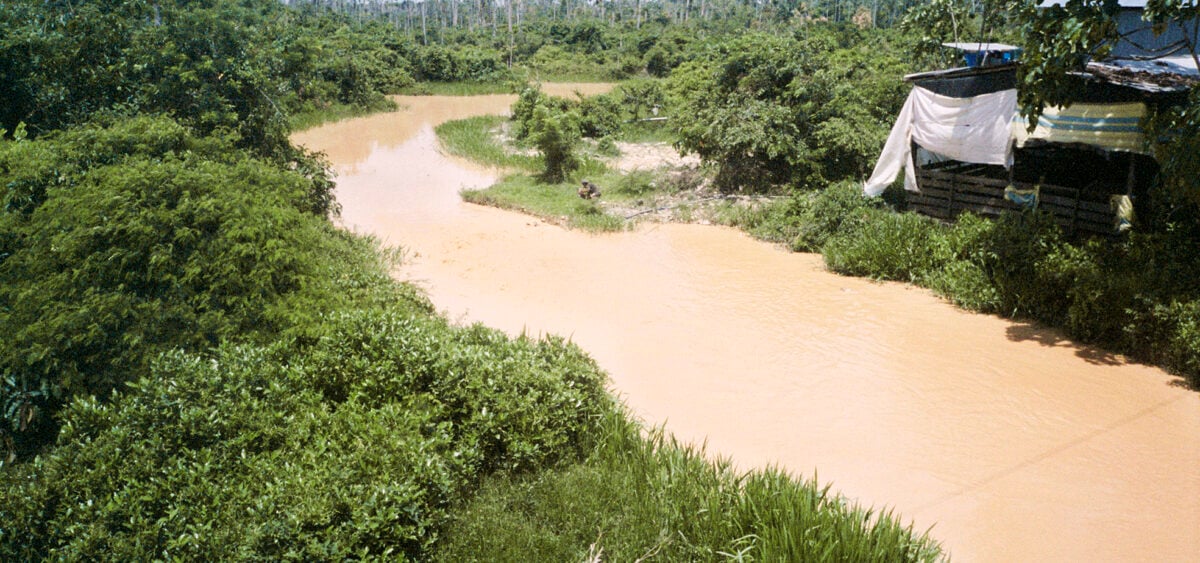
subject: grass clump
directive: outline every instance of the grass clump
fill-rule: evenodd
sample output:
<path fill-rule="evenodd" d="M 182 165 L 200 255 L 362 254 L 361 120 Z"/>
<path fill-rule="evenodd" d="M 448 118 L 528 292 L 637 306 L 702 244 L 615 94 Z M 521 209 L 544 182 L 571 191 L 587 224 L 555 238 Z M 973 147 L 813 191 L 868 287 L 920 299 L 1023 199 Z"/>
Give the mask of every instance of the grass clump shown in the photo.
<path fill-rule="evenodd" d="M 428 82 L 419 82 L 398 90 L 397 94 L 408 95 L 472 96 L 477 95 L 502 94 L 513 93 L 514 85 L 512 81 L 456 81 L 450 82 L 430 81 Z"/>
<path fill-rule="evenodd" d="M 392 99 L 382 97 L 367 104 L 355 104 L 335 103 L 326 105 L 322 107 L 308 107 L 290 116 L 288 120 L 290 131 L 297 132 L 316 127 L 323 124 L 350 118 L 363 116 L 376 113 L 395 112 L 400 108 Z"/>
<path fill-rule="evenodd" d="M 487 480 L 472 501 L 459 512 L 434 560 L 447 561 L 518 560 L 559 561 L 600 560 L 625 561 L 644 560 L 685 561 L 730 559 L 778 561 L 930 561 L 940 557 L 937 543 L 899 523 L 889 514 L 879 514 L 848 503 L 814 481 L 799 481 L 775 469 L 738 474 L 726 461 L 710 462 L 702 450 L 678 444 L 659 429 L 644 435 L 626 414 L 613 413 L 602 424 L 604 437 L 585 461 L 533 476 Z"/>
<path fill-rule="evenodd" d="M 459 120 L 448 121 L 437 126 L 435 131 L 442 145 L 450 154 L 466 158 L 487 165 L 502 168 L 511 168 L 526 171 L 535 171 L 542 167 L 542 157 L 535 155 L 520 153 L 506 147 L 500 137 L 505 121 L 501 116 L 478 116 Z"/>
<path fill-rule="evenodd" d="M 515 174 L 506 177 L 496 184 L 484 190 L 465 191 L 461 193 L 465 201 L 523 212 L 553 223 L 594 232 L 620 231 L 626 228 L 625 219 L 604 212 L 594 200 L 580 200 L 576 186 L 570 183 L 545 184 L 530 175 Z"/>
<path fill-rule="evenodd" d="M 521 474 L 574 460 L 592 447 L 602 415 L 612 409 L 601 372 L 579 349 L 560 340 L 513 339 L 481 326 L 454 328 L 441 319 L 407 308 L 374 307 L 329 315 L 298 335 L 261 346 L 225 346 L 206 356 L 173 351 L 159 358 L 148 375 L 108 401 L 80 398 L 63 411 L 57 447 L 31 461 L 2 469 L 0 559 L 15 560 L 90 558 L 100 552 L 117 559 L 270 559 L 425 558 L 440 539 L 453 510 L 483 477 L 500 471 Z"/>

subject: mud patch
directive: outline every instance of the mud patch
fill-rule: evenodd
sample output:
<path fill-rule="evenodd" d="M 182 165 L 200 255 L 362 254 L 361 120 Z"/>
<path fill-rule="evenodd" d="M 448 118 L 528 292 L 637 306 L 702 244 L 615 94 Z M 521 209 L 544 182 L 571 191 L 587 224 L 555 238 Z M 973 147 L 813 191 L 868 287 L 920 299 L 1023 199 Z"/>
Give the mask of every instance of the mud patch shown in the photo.
<path fill-rule="evenodd" d="M 623 172 L 629 172 L 637 170 L 676 169 L 683 168 L 697 168 L 700 164 L 700 158 L 696 155 L 682 156 L 674 147 L 667 143 L 638 143 L 616 142 L 621 155 L 606 162 L 609 166 Z"/>

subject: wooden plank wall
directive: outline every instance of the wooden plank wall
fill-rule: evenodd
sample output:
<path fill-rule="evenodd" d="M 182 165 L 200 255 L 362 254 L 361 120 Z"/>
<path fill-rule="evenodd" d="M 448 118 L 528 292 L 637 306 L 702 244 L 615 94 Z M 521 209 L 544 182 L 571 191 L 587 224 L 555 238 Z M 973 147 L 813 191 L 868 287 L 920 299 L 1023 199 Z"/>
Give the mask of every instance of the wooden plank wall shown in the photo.
<path fill-rule="evenodd" d="M 1034 185 L 986 176 L 986 167 L 956 162 L 943 162 L 919 168 L 916 175 L 921 194 L 908 193 L 909 208 L 920 213 L 943 220 L 952 221 L 962 212 L 969 211 L 981 216 L 996 217 L 1005 211 L 1021 211 L 1022 207 L 1004 198 L 1004 189 L 1011 184 L 1018 190 L 1032 190 Z M 1084 235 L 1114 235 L 1114 214 L 1106 195 L 1090 194 L 1074 188 L 1042 184 L 1039 189 L 1039 208 L 1050 212 L 1066 233 Z"/>

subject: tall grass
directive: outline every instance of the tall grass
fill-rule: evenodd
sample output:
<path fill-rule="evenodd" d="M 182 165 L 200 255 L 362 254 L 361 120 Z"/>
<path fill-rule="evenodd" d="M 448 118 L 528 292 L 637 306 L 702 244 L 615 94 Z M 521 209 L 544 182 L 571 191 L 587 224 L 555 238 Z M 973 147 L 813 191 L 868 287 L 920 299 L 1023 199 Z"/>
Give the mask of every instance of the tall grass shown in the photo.
<path fill-rule="evenodd" d="M 634 560 L 686 561 L 732 559 L 743 561 L 932 561 L 940 558 L 939 544 L 899 522 L 890 512 L 876 512 L 850 503 L 811 480 L 798 480 L 776 469 L 739 473 L 726 460 L 710 461 L 702 449 L 680 444 L 660 429 L 645 433 L 626 413 L 614 412 L 602 423 L 603 435 L 591 455 L 583 462 L 533 476 L 489 480 L 449 526 L 449 533 L 434 559 L 442 561 L 525 561 Z"/>
<path fill-rule="evenodd" d="M 366 106 L 353 104 L 334 104 L 320 108 L 311 108 L 289 116 L 289 126 L 293 132 L 303 131 L 330 122 L 377 113 L 397 111 L 399 107 L 395 102 L 389 99 L 383 99 L 377 102 Z"/>
<path fill-rule="evenodd" d="M 443 147 L 451 154 L 472 160 L 487 165 L 502 168 L 510 168 L 532 172 L 539 170 L 542 166 L 541 156 L 515 153 L 507 149 L 500 139 L 499 133 L 505 121 L 503 116 L 479 116 L 442 123 L 436 127 L 435 131 Z"/>
<path fill-rule="evenodd" d="M 594 232 L 620 231 L 627 227 L 623 218 L 608 214 L 593 200 L 581 200 L 573 183 L 546 184 L 528 175 L 516 174 L 505 177 L 496 184 L 484 190 L 462 192 L 463 199 L 468 202 L 518 211 L 536 216 L 552 223 Z"/>
<path fill-rule="evenodd" d="M 455 96 L 465 96 L 495 94 L 510 94 L 515 92 L 514 82 L 509 81 L 479 82 L 463 82 L 421 82 L 401 89 L 397 94 L 410 95 L 432 95 Z"/>
<path fill-rule="evenodd" d="M 637 122 L 625 124 L 622 128 L 619 137 L 621 141 L 640 143 L 653 143 L 657 142 L 668 143 L 676 141 L 679 137 L 672 127 L 670 121 L 655 121 L 651 122 Z"/>

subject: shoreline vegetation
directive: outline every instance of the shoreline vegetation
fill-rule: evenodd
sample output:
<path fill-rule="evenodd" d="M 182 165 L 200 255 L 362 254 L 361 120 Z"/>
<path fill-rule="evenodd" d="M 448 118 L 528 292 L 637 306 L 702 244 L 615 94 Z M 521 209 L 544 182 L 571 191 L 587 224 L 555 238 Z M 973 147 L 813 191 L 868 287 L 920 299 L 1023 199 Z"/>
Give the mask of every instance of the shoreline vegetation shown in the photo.
<path fill-rule="evenodd" d="M 49 153 L 69 160 L 81 141 L 120 149 L 119 139 L 149 135 L 164 141 L 148 155 L 113 160 L 113 155 L 95 155 L 97 167 L 76 172 L 78 184 L 142 174 L 157 160 L 181 160 L 176 182 L 189 205 L 258 200 L 261 211 L 227 215 L 212 248 L 223 248 L 232 234 L 255 228 L 257 255 L 237 259 L 269 279 L 291 272 L 302 284 L 272 282 L 256 328 L 204 352 L 174 347 L 140 353 L 146 371 L 106 401 L 85 397 L 68 403 L 59 414 L 56 445 L 0 470 L 0 552 L 4 559 L 74 558 L 102 552 L 134 559 L 162 552 L 200 560 L 265 556 L 284 558 L 394 557 L 452 561 L 493 559 L 576 560 L 603 555 L 617 561 L 652 554 L 672 561 L 747 556 L 784 560 L 932 561 L 941 557 L 937 542 L 901 523 L 893 513 L 864 509 L 813 481 L 799 480 L 775 469 L 741 472 L 667 436 L 661 429 L 645 429 L 606 391 L 606 376 L 582 350 L 559 338 L 513 338 L 480 325 L 457 327 L 438 315 L 420 292 L 388 275 L 401 256 L 370 239 L 335 229 L 321 216 L 286 212 L 291 204 L 265 199 L 271 184 L 244 193 L 232 176 L 200 194 L 185 173 L 203 141 L 167 118 L 145 118 L 55 139 L 6 143 L 0 158 Z M 71 237 L 91 237 L 105 209 L 92 207 L 87 189 L 51 194 L 55 207 L 81 197 Z M 214 280 L 194 288 L 203 293 L 224 276 L 228 259 L 199 247 L 196 255 L 214 259 L 194 266 Z M 84 279 L 115 276 L 118 263 L 80 261 Z M 305 256 L 273 263 L 281 247 L 307 248 Z M 217 144 L 203 149 L 212 158 L 227 158 L 233 147 Z M 293 219 L 260 223 L 261 213 L 293 213 Z M 277 183 L 300 180 L 296 172 L 281 172 Z"/>
<path fill-rule="evenodd" d="M 390 109 L 389 93 L 488 93 L 551 76 L 622 82 L 615 94 L 567 101 L 522 89 L 508 135 L 535 159 L 517 158 L 513 186 L 512 202 L 539 197 L 547 217 L 580 217 L 579 228 L 624 229 L 629 212 L 605 211 L 607 201 L 650 209 L 659 190 L 753 197 L 750 205 L 730 205 L 715 218 L 799 250 L 822 251 L 836 271 L 927 284 L 967 307 L 1064 327 L 1070 335 L 1200 379 L 1200 227 L 1195 209 L 1176 199 L 1158 204 L 1154 228 L 1118 241 L 1069 241 L 1037 215 L 936 224 L 856 194 L 852 182 L 868 172 L 906 92 L 903 74 L 945 66 L 943 21 L 966 21 L 971 8 L 952 2 L 909 11 L 908 2 L 836 3 L 802 13 L 741 3 L 519 3 L 516 18 L 469 2 L 441 2 L 415 18 L 412 4 L 245 1 L 66 3 L 0 0 L 0 68 L 0 342 L 0 560 L 493 560 L 765 560 L 931 561 L 945 558 L 937 541 L 889 512 L 863 509 L 817 482 L 771 469 L 741 473 L 632 419 L 605 387 L 606 376 L 582 350 L 563 338 L 512 338 L 481 325 L 457 326 L 438 316 L 425 296 L 388 275 L 401 253 L 334 227 L 333 174 L 322 157 L 290 144 L 289 133 L 324 121 Z M 621 174 L 603 164 L 621 141 L 673 142 L 703 160 L 705 175 L 679 171 Z M 1185 141 L 1167 169 L 1188 170 L 1200 120 L 1193 108 L 1162 120 Z M 999 40 L 1021 41 L 1020 14 L 989 10 Z M 582 175 L 605 190 L 598 206 L 573 195 Z M 1195 174 L 1174 173 L 1169 188 L 1195 191 Z"/>
<path fill-rule="evenodd" d="M 0 390 L 5 424 L 0 431 L 0 560 L 173 558 L 196 560 L 494 560 L 498 553 L 519 560 L 711 559 L 932 561 L 943 557 L 938 542 L 890 513 L 860 507 L 816 482 L 772 470 L 741 472 L 636 421 L 606 388 L 607 377 L 581 349 L 562 338 L 513 338 L 480 325 L 456 326 L 438 315 L 420 291 L 389 276 L 402 253 L 332 226 L 338 210 L 331 173 L 321 156 L 290 145 L 287 132 L 334 119 L 393 109 L 384 94 L 410 88 L 432 92 L 491 92 L 491 86 L 415 86 L 435 74 L 452 82 L 498 70 L 498 59 L 399 41 L 388 26 L 351 22 L 334 12 L 269 3 L 50 5 L 19 0 L 0 14 L 0 23 L 22 31 L 0 40 L 4 54 L 45 51 L 54 73 L 17 65 L 0 125 L 0 184 L 6 187 L 0 218 Z M 70 58 L 80 40 L 103 46 L 112 67 Z M 76 19 L 105 24 L 67 32 Z M 593 161 L 580 168 L 610 178 Z"/>
<path fill-rule="evenodd" d="M 438 129 L 439 138 L 453 154 L 487 164 L 504 161 L 502 156 L 524 151 L 521 169 L 486 189 L 462 193 L 465 201 L 523 212 L 566 227 L 597 231 L 628 230 L 636 220 L 713 223 L 737 227 L 762 240 L 782 244 L 791 250 L 822 254 L 829 270 L 845 275 L 906 282 L 927 288 L 965 310 L 1039 322 L 1083 344 L 1097 345 L 1113 354 L 1159 366 L 1182 377 L 1181 384 L 1200 389 L 1200 297 L 1191 281 L 1200 276 L 1200 257 L 1187 249 L 1197 238 L 1196 225 L 1179 224 L 1159 232 L 1133 232 L 1119 238 L 1076 240 L 1066 236 L 1044 213 L 1009 213 L 994 221 L 966 213 L 950 224 L 904 211 L 905 193 L 895 185 L 880 198 L 863 197 L 859 181 L 835 181 L 820 189 L 768 189 L 756 195 L 719 190 L 712 167 L 656 168 L 624 172 L 604 166 L 618 154 L 595 149 L 623 138 L 619 126 L 601 140 L 582 138 L 576 142 L 581 165 L 563 182 L 547 182 L 538 175 L 546 166 L 530 143 L 515 140 L 510 132 L 524 127 L 518 101 L 512 120 L 449 122 Z M 598 178 L 597 184 L 614 187 L 599 201 L 580 201 L 573 185 L 578 178 Z M 588 102 L 561 99 L 554 103 L 564 112 Z M 461 137 L 473 139 L 469 144 L 455 140 Z"/>

